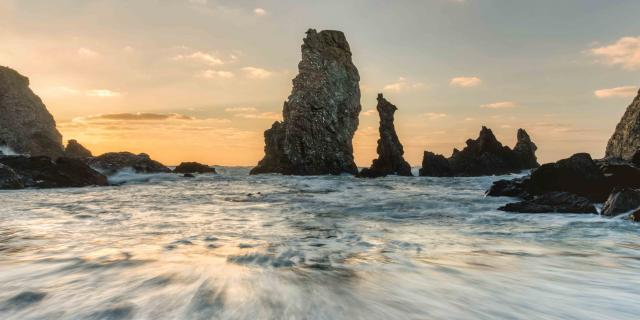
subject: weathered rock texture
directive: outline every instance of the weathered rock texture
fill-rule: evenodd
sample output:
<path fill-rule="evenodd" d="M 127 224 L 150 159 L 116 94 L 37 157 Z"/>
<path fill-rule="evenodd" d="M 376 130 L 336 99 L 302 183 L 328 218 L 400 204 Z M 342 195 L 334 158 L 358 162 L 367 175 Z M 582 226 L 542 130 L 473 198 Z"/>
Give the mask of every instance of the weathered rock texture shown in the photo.
<path fill-rule="evenodd" d="M 39 97 L 34 94 L 29 87 L 29 79 L 10 68 L 0 66 L 0 146 L 6 145 L 18 153 L 36 156 L 42 155 L 54 158 L 63 156 L 62 135 L 57 131 L 55 121 Z"/>
<path fill-rule="evenodd" d="M 607 157 L 617 157 L 625 159 L 632 159 L 633 155 L 640 149 L 640 90 L 638 94 L 628 107 L 626 111 L 615 130 L 607 145 L 606 154 Z"/>
<path fill-rule="evenodd" d="M 499 208 L 499 210 L 510 212 L 529 213 L 585 213 L 596 214 L 597 210 L 591 201 L 587 198 L 564 192 L 550 192 L 521 202 L 511 203 Z"/>
<path fill-rule="evenodd" d="M 68 141 L 65 151 L 65 156 L 71 158 L 81 158 L 79 159 L 91 157 L 93 156 L 90 150 L 87 149 L 75 140 L 74 141 L 73 139 Z"/>
<path fill-rule="evenodd" d="M 397 109 L 397 107 L 386 100 L 381 93 L 377 98 L 378 103 L 377 108 L 380 118 L 380 123 L 379 130 L 380 136 L 377 147 L 378 158 L 373 160 L 371 167 L 363 170 L 360 175 L 366 177 L 377 177 L 391 175 L 412 176 L 411 168 L 408 162 L 403 158 L 404 150 L 395 130 L 394 121 L 394 114 Z"/>
<path fill-rule="evenodd" d="M 537 147 L 531 140 L 528 134 L 522 129 L 518 129 L 518 141 L 513 150 L 501 144 L 490 129 L 483 127 L 476 141 L 471 139 L 466 141 L 466 147 L 461 151 L 454 149 L 452 156 L 444 161 L 444 156 L 434 154 L 426 151 L 423 160 L 423 169 L 419 171 L 421 176 L 476 176 L 508 174 L 534 168 L 539 166 L 535 154 Z"/>
<path fill-rule="evenodd" d="M 19 175 L 11 168 L 0 163 L 0 189 L 20 189 L 25 187 L 21 180 Z"/>
<path fill-rule="evenodd" d="M 251 172 L 252 174 L 273 173 L 300 175 L 312 175 L 348 173 L 357 174 L 357 169 L 353 156 L 352 138 L 358 126 L 358 116 L 361 111 L 359 81 L 359 73 L 353 62 L 350 48 L 342 31 L 324 31 L 318 32 L 310 28 L 302 46 L 302 59 L 299 65 L 299 73 L 293 81 L 293 90 L 283 108 L 283 121 L 274 123 L 271 129 L 265 131 L 265 156 Z"/>
<path fill-rule="evenodd" d="M 90 158 L 86 158 L 84 161 L 93 168 L 107 175 L 112 175 L 123 169 L 131 168 L 137 173 L 168 173 L 172 170 L 157 161 L 150 159 L 149 155 L 142 153 L 138 155 L 128 152 L 113 152 Z"/>
<path fill-rule="evenodd" d="M 216 169 L 206 165 L 195 162 L 182 162 L 181 164 L 176 167 L 173 171 L 175 173 L 189 174 L 198 173 L 210 173 L 214 174 L 216 173 Z"/>
<path fill-rule="evenodd" d="M 602 210 L 602 216 L 614 216 L 628 212 L 632 210 L 638 209 L 640 206 L 640 191 L 638 190 L 626 188 L 621 188 L 613 191 L 605 203 Z"/>
<path fill-rule="evenodd" d="M 0 158 L 0 164 L 10 168 L 16 174 L 20 181 L 19 185 L 10 186 L 6 188 L 14 189 L 23 187 L 32 188 L 64 188 L 68 187 L 103 186 L 108 184 L 106 177 L 91 168 L 79 159 L 63 158 L 63 157 L 53 160 L 45 156 L 27 157 L 29 156 L 6 156 Z"/>

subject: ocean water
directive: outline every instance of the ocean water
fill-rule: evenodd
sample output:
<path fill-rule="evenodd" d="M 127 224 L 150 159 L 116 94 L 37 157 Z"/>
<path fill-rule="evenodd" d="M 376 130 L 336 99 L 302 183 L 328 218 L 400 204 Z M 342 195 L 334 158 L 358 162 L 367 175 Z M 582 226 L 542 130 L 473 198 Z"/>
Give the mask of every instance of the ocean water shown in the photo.
<path fill-rule="evenodd" d="M 608 219 L 595 215 L 511 214 L 495 210 L 510 198 L 484 198 L 484 192 L 497 177 L 467 178 L 420 178 L 390 177 L 372 180 L 343 176 L 313 177 L 249 176 L 247 168 L 221 168 L 219 175 L 188 179 L 166 174 L 145 176 L 126 173 L 113 178 L 121 186 L 75 189 L 0 191 L 0 319 L 639 319 L 640 310 L 640 226 L 620 218 Z"/>

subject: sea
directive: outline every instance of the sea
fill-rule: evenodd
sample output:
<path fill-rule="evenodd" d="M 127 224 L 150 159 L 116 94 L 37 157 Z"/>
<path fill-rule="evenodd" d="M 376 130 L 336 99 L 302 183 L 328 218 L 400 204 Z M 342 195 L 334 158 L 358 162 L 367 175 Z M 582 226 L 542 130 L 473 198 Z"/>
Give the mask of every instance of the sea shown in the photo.
<path fill-rule="evenodd" d="M 640 319 L 640 225 L 621 218 L 607 218 L 592 214 L 519 214 L 500 212 L 497 208 L 515 199 L 485 197 L 485 192 L 494 180 L 519 176 L 465 178 L 389 177 L 377 179 L 361 179 L 346 175 L 302 177 L 274 175 L 249 176 L 249 168 L 217 167 L 219 174 L 187 178 L 170 174 L 141 175 L 126 171 L 110 178 L 116 186 L 67 189 L 0 191 L 0 319 L 407 319 Z"/>

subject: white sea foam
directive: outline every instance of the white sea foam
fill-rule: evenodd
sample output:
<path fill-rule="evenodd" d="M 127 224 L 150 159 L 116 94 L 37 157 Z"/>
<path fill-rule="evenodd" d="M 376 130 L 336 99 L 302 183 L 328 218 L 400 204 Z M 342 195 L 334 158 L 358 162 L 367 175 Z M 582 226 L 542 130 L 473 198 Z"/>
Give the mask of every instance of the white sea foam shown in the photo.
<path fill-rule="evenodd" d="M 4 145 L 0 145 L 0 154 L 7 155 L 19 155 L 15 151 L 8 146 Z"/>

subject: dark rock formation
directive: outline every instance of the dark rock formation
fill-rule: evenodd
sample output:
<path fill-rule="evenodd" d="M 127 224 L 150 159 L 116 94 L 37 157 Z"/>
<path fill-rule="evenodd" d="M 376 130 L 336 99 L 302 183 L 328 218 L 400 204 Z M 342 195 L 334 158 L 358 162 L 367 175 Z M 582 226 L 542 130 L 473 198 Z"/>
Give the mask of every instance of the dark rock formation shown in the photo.
<path fill-rule="evenodd" d="M 422 163 L 422 167 L 419 171 L 419 176 L 445 177 L 450 177 L 454 176 L 448 161 L 443 155 L 438 155 L 434 153 L 428 151 L 424 151 L 423 159 Z"/>
<path fill-rule="evenodd" d="M 81 158 L 79 159 L 91 157 L 93 156 L 91 152 L 83 146 L 76 140 L 72 139 L 73 140 L 69 140 L 65 150 L 65 156 L 69 158 Z"/>
<path fill-rule="evenodd" d="M 394 121 L 394 114 L 397 109 L 397 107 L 386 100 L 382 94 L 378 94 L 377 101 L 378 101 L 377 108 L 380 118 L 380 123 L 379 130 L 380 136 L 377 148 L 378 158 L 373 160 L 371 167 L 367 169 L 363 169 L 360 175 L 364 177 L 377 177 L 390 175 L 412 176 L 410 164 L 403 158 L 404 151 L 395 130 Z"/>
<path fill-rule="evenodd" d="M 0 163 L 12 169 L 19 177 L 22 183 L 23 187 L 46 188 L 57 188 L 95 186 L 104 186 L 108 184 L 105 176 L 92 169 L 80 160 L 68 158 L 59 158 L 55 161 L 45 156 L 32 157 L 24 156 L 6 156 L 0 158 Z"/>
<path fill-rule="evenodd" d="M 29 79 L 9 68 L 0 66 L 0 146 L 6 145 L 18 153 L 36 156 L 44 155 L 53 158 L 63 156 L 62 135 L 57 131 L 55 121 L 39 97 L 34 94 L 29 87 Z"/>
<path fill-rule="evenodd" d="M 360 78 L 357 69 L 352 62 L 351 51 L 343 32 L 326 30 L 318 32 L 310 28 L 302 46 L 302 59 L 299 65 L 299 73 L 293 81 L 293 90 L 283 108 L 283 121 L 274 123 L 271 129 L 265 131 L 265 156 L 251 172 L 252 174 L 267 173 L 276 173 L 300 175 L 312 175 L 348 173 L 357 174 L 357 169 L 353 157 L 352 138 L 358 126 L 358 116 L 361 110 L 359 82 Z"/>
<path fill-rule="evenodd" d="M 604 205 L 602 212 L 602 216 L 614 216 L 631 211 L 640 207 L 640 191 L 638 190 L 627 188 L 618 188 L 612 192 L 607 200 Z"/>
<path fill-rule="evenodd" d="M 593 204 L 588 198 L 579 196 L 565 192 L 550 192 L 533 198 L 533 199 L 515 203 L 510 203 L 498 209 L 500 210 L 509 212 L 530 213 L 586 213 L 597 214 L 597 211 Z"/>
<path fill-rule="evenodd" d="M 513 151 L 508 147 L 502 145 L 496 138 L 490 129 L 483 127 L 477 140 L 470 139 L 466 141 L 466 147 L 461 151 L 454 149 L 452 156 L 448 159 L 446 164 L 443 160 L 444 156 L 436 155 L 430 152 L 425 152 L 425 156 L 423 160 L 423 170 L 420 171 L 422 176 L 472 176 L 499 175 L 518 172 L 523 170 L 537 167 L 538 165 L 535 153 L 537 149 L 536 145 L 532 142 L 528 134 L 522 129 L 518 129 L 518 141 Z"/>
<path fill-rule="evenodd" d="M 142 153 L 138 155 L 128 152 L 115 152 L 111 153 L 106 153 L 97 157 L 87 158 L 84 161 L 93 168 L 107 175 L 112 175 L 123 169 L 129 168 L 133 169 L 136 173 L 169 173 L 171 170 L 159 162 L 150 159 L 149 155 Z"/>
<path fill-rule="evenodd" d="M 616 128 L 608 143 L 606 150 L 606 157 L 617 157 L 629 160 L 640 149 L 640 91 L 633 101 L 628 107 L 625 113 Z"/>
<path fill-rule="evenodd" d="M 615 187 L 640 188 L 640 169 L 631 163 L 618 158 L 605 158 L 607 159 L 594 160 L 604 175 L 608 185 L 612 188 Z"/>
<path fill-rule="evenodd" d="M 19 175 L 12 169 L 0 163 L 0 189 L 21 189 L 25 187 Z"/>
<path fill-rule="evenodd" d="M 215 168 L 202 164 L 195 162 L 183 162 L 172 171 L 175 173 L 187 174 L 200 173 L 211 173 L 215 174 L 216 172 Z"/>
<path fill-rule="evenodd" d="M 630 214 L 629 217 L 630 220 L 636 222 L 640 222 L 640 210 L 636 210 Z"/>
<path fill-rule="evenodd" d="M 502 196 L 509 197 L 516 197 L 524 199 L 531 199 L 532 195 L 527 191 L 527 186 L 530 181 L 530 177 L 524 177 L 511 180 L 499 180 L 493 183 L 493 184 L 487 192 L 486 195 L 496 197 Z"/>

